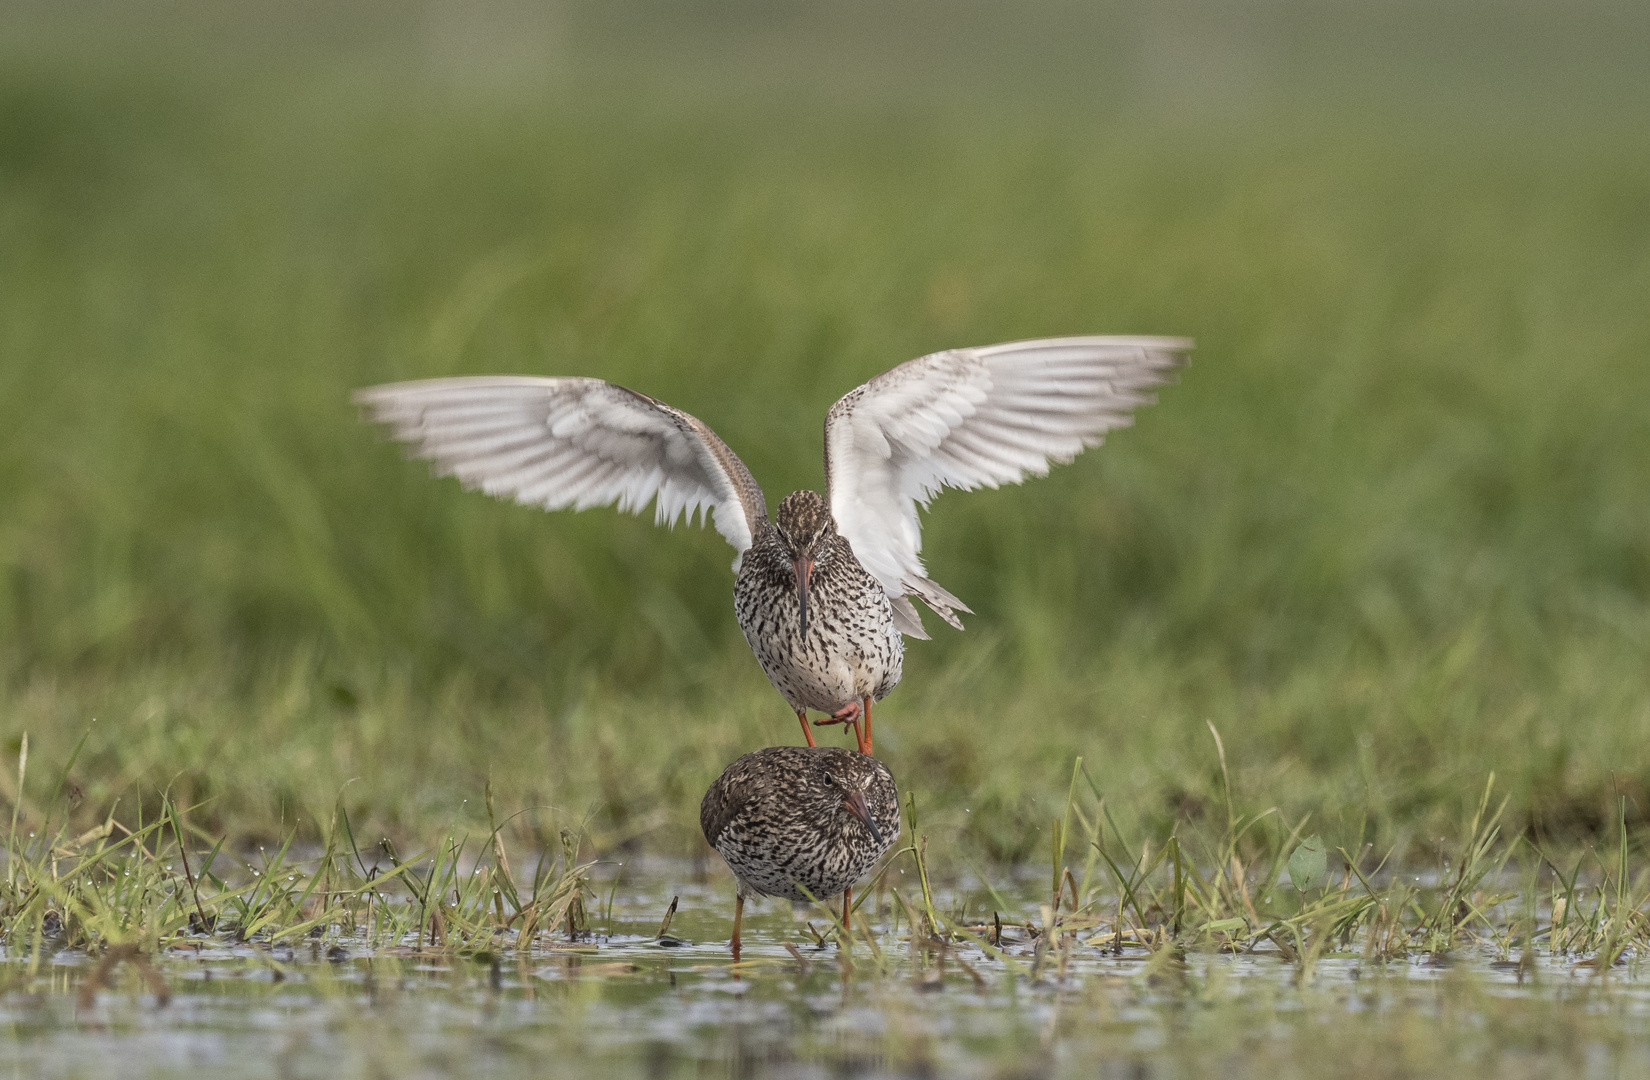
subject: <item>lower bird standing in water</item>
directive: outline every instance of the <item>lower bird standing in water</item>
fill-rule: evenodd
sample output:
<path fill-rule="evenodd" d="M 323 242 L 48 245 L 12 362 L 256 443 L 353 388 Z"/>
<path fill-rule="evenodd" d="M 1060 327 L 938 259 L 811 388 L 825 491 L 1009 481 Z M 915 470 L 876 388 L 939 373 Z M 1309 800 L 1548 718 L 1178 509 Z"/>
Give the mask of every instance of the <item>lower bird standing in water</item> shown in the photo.
<path fill-rule="evenodd" d="M 845 927 L 852 911 L 852 888 L 896 842 L 901 830 L 897 787 L 888 768 L 872 756 L 835 747 L 776 746 L 746 754 L 729 765 L 706 793 L 701 805 L 701 826 L 707 841 L 721 854 L 737 879 L 736 906 L 731 947 L 736 961 L 740 956 L 742 912 L 747 895 L 767 895 L 801 902 L 843 893 L 843 920 Z"/>

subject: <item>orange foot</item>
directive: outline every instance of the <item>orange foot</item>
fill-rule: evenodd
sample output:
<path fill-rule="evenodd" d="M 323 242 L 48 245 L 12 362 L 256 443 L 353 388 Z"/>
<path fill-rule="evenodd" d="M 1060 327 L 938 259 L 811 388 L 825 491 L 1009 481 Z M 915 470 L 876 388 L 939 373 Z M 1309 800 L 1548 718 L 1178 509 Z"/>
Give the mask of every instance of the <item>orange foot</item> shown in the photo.
<path fill-rule="evenodd" d="M 867 698 L 863 710 L 860 701 L 852 701 L 838 710 L 829 718 L 812 721 L 815 726 L 825 726 L 837 724 L 852 726 L 857 747 L 861 753 L 870 754 L 871 747 L 869 723 L 870 717 L 869 706 L 870 702 Z M 865 722 L 862 730 L 861 724 L 862 714 Z"/>

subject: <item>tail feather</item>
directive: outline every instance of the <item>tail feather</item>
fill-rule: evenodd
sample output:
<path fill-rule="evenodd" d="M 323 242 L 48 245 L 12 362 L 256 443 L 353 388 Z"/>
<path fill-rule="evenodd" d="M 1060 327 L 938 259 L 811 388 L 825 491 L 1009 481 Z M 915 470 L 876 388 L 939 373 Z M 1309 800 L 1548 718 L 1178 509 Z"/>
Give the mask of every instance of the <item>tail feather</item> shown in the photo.
<path fill-rule="evenodd" d="M 972 613 L 971 609 L 963 602 L 941 586 L 929 579 L 920 577 L 913 580 L 907 580 L 903 583 L 911 595 L 915 595 L 950 625 L 957 630 L 964 630 L 963 624 L 953 611 L 959 610 L 966 613 Z"/>
<path fill-rule="evenodd" d="M 894 626 L 899 632 L 909 637 L 927 641 L 930 636 L 923 627 L 918 611 L 906 595 L 891 599 Z"/>

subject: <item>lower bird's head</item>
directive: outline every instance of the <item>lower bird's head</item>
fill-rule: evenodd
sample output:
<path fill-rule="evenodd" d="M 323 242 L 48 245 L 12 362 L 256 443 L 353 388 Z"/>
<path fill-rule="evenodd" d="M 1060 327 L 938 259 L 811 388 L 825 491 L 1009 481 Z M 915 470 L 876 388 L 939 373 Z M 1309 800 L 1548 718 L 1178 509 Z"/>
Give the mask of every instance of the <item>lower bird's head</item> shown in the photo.
<path fill-rule="evenodd" d="M 777 534 L 793 567 L 798 592 L 802 634 L 806 633 L 808 618 L 808 594 L 810 581 L 816 562 L 830 557 L 831 541 L 836 536 L 836 526 L 825 501 L 818 493 L 803 489 L 788 496 L 780 504 L 774 523 Z"/>
<path fill-rule="evenodd" d="M 875 772 L 866 772 L 859 776 L 841 776 L 834 774 L 827 774 L 832 784 L 840 793 L 842 807 L 852 816 L 863 824 L 878 845 L 884 844 L 884 834 L 876 822 L 867 798 L 867 793 L 876 778 Z"/>

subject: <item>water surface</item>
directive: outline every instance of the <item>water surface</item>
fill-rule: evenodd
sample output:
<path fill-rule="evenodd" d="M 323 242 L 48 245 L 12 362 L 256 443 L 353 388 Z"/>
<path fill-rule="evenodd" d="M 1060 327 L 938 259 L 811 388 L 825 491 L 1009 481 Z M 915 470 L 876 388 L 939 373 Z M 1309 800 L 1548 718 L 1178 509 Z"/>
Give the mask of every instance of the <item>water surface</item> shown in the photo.
<path fill-rule="evenodd" d="M 678 865 L 625 873 L 608 905 L 609 881 L 594 901 L 589 938 L 518 953 L 509 948 L 465 954 L 332 932 L 296 943 L 247 943 L 201 935 L 167 949 L 151 966 L 123 962 L 100 990 L 87 990 L 99 961 L 78 951 L 45 949 L 35 975 L 20 942 L 2 956 L 0 1065 L 19 1075 L 50 1077 L 171 1076 L 279 1077 L 508 1075 L 890 1077 L 1301 1075 L 1624 1075 L 1650 1068 L 1650 986 L 1632 962 L 1602 974 L 1572 958 L 1537 957 L 1532 967 L 1484 948 L 1383 963 L 1343 954 L 1321 959 L 1308 975 L 1275 951 L 1162 953 L 1071 944 L 1062 967 L 1015 922 L 1038 923 L 1042 913 L 1031 888 L 1016 888 L 999 957 L 971 944 L 945 955 L 912 948 L 904 920 L 895 934 L 891 896 L 873 896 L 862 909 L 874 934 L 845 954 L 807 929 L 831 937 L 828 916 L 773 900 L 747 909 L 744 958 L 736 967 L 727 951 L 732 887 L 724 877 L 698 883 Z M 673 895 L 680 903 L 666 942 L 656 940 L 660 917 Z M 947 911 L 977 900 L 954 889 L 936 898 Z"/>

